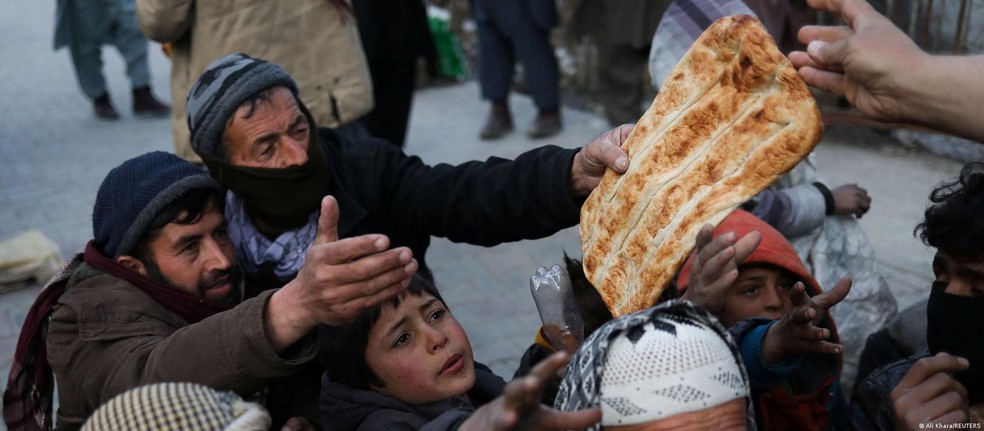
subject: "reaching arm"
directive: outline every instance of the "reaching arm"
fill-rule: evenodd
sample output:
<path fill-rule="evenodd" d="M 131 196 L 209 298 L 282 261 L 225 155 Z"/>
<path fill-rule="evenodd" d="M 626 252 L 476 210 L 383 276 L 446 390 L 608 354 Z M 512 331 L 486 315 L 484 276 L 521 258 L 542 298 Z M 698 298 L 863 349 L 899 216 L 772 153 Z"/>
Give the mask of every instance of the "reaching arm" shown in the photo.
<path fill-rule="evenodd" d="M 984 73 L 984 55 L 962 56 L 936 56 L 925 53 L 897 27 L 863 0 L 809 0 L 810 7 L 843 16 L 846 27 L 806 26 L 799 33 L 800 41 L 808 44 L 807 52 L 792 52 L 789 57 L 807 84 L 843 95 L 865 115 L 880 121 L 914 123 L 984 142 Z"/>

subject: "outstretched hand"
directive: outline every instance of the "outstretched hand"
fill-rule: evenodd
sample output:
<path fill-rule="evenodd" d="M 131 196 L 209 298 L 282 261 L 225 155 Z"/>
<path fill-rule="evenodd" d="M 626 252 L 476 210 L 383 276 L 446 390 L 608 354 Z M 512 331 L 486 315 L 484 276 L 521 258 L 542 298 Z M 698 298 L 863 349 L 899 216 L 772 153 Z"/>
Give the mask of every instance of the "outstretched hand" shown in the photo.
<path fill-rule="evenodd" d="M 570 356 L 565 352 L 559 352 L 552 355 L 534 367 L 529 375 L 512 381 L 506 386 L 504 394 L 475 411 L 460 427 L 461 431 L 484 430 L 502 431 L 511 430 L 560 430 L 583 429 L 599 422 L 602 414 L 598 408 L 573 412 L 562 412 L 543 405 L 540 401 L 545 385 L 551 378 L 559 373 L 568 362 Z"/>
<path fill-rule="evenodd" d="M 342 239 L 338 238 L 339 207 L 334 197 L 328 196 L 323 199 L 316 238 L 308 250 L 305 261 L 296 278 L 273 295 L 266 313 L 268 337 L 276 350 L 287 347 L 319 324 L 333 326 L 343 324 L 355 318 L 362 310 L 376 305 L 399 293 L 409 285 L 412 275 L 416 273 L 418 264 L 409 248 L 400 247 L 389 250 L 390 242 L 386 235 L 372 234 Z"/>
<path fill-rule="evenodd" d="M 575 197 L 584 197 L 591 193 L 600 182 L 607 169 L 610 169 L 620 174 L 625 173 L 629 162 L 627 153 L 621 147 L 625 140 L 634 128 L 634 124 L 625 124 L 606 132 L 586 145 L 583 149 L 576 154 L 573 162 L 571 174 L 571 189 Z"/>
<path fill-rule="evenodd" d="M 790 291 L 791 306 L 782 319 L 773 324 L 766 334 L 762 347 L 763 358 L 769 363 L 780 363 L 790 356 L 806 354 L 839 354 L 844 350 L 841 345 L 827 341 L 831 335 L 830 330 L 818 326 L 830 308 L 843 300 L 850 291 L 851 279 L 845 277 L 832 289 L 827 292 L 811 297 L 805 292 L 805 285 L 801 282 L 797 282 Z"/>
<path fill-rule="evenodd" d="M 736 239 L 735 232 L 728 232 L 713 239 L 714 226 L 706 223 L 698 233 L 696 240 L 695 255 L 691 268 L 691 277 L 687 288 L 682 297 L 705 309 L 712 314 L 718 315 L 723 309 L 727 289 L 734 283 L 738 276 L 738 267 L 758 246 L 761 240 L 761 234 L 756 231 L 750 232 L 740 239 Z"/>
<path fill-rule="evenodd" d="M 907 121 L 903 110 L 907 108 L 905 89 L 899 88 L 896 74 L 915 70 L 928 56 L 910 38 L 863 0 L 808 0 L 808 4 L 815 9 L 842 16 L 848 26 L 804 26 L 799 33 L 799 40 L 807 45 L 807 51 L 790 53 L 789 58 L 803 79 L 809 85 L 845 96 L 849 102 L 865 115 L 878 121 Z"/>

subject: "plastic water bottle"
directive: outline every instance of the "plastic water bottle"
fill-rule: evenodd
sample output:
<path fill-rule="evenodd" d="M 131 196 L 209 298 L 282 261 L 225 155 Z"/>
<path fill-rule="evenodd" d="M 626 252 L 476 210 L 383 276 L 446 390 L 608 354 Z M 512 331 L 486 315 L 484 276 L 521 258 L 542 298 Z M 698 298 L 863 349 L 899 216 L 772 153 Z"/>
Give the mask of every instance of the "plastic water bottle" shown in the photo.
<path fill-rule="evenodd" d="M 566 271 L 559 265 L 553 265 L 549 270 L 541 266 L 530 279 L 530 286 L 543 326 L 543 332 L 549 342 L 558 350 L 565 350 L 572 354 L 583 341 L 584 337 L 583 331 L 584 326 L 581 314 L 576 302 L 571 281 Z"/>

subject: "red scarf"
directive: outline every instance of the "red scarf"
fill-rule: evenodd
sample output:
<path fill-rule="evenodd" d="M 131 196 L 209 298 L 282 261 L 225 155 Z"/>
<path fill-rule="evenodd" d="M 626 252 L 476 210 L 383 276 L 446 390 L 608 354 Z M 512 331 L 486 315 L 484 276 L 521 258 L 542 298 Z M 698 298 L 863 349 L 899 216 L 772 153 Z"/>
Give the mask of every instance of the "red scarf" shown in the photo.
<path fill-rule="evenodd" d="M 10 431 L 46 431 L 52 429 L 52 405 L 53 395 L 52 372 L 46 356 L 46 339 L 48 319 L 52 310 L 66 289 L 70 276 L 83 261 L 94 268 L 124 280 L 141 290 L 166 309 L 193 324 L 217 313 L 233 307 L 212 301 L 184 292 L 125 268 L 98 252 L 91 241 L 87 244 L 84 254 L 79 254 L 48 281 L 29 310 L 19 337 L 6 389 L 3 395 L 3 411 L 4 421 Z"/>

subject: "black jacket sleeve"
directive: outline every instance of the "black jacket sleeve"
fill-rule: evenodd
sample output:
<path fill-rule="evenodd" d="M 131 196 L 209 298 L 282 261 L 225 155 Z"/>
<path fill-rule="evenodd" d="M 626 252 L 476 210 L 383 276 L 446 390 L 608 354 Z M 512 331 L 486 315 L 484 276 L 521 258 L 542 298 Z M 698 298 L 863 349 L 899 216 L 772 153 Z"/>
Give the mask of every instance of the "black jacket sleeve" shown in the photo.
<path fill-rule="evenodd" d="M 552 145 L 525 152 L 513 161 L 492 156 L 484 162 L 473 161 L 454 166 L 447 164 L 427 166 L 418 157 L 406 156 L 397 150 L 377 153 L 386 159 L 384 165 L 392 167 L 386 175 L 388 182 L 385 193 L 389 195 L 390 211 L 401 216 L 399 222 L 406 229 L 422 229 L 432 235 L 445 237 L 453 241 L 488 246 L 516 240 L 541 238 L 578 223 L 580 202 L 572 196 L 570 188 L 570 172 L 576 150 L 566 150 Z"/>

